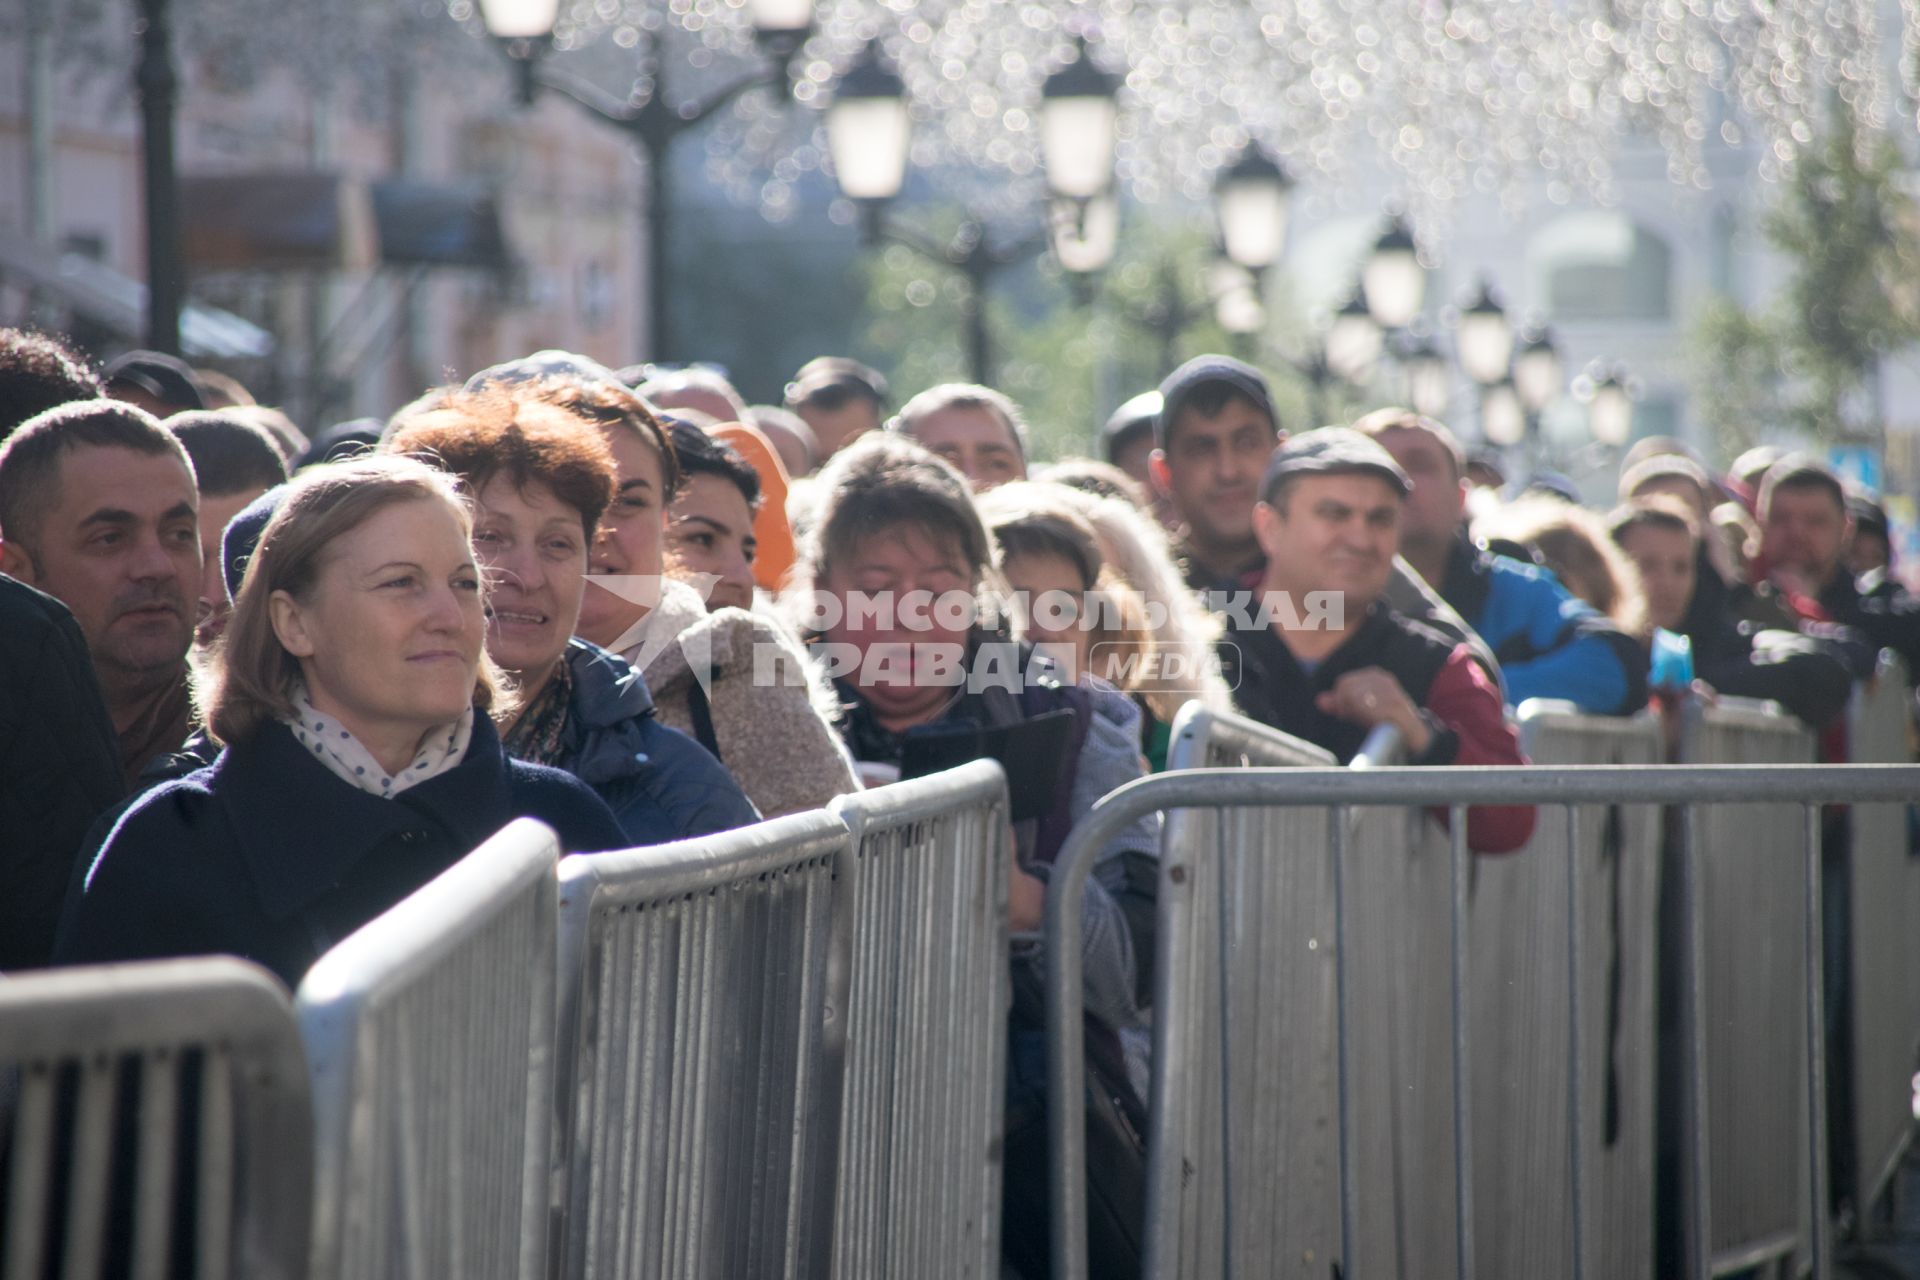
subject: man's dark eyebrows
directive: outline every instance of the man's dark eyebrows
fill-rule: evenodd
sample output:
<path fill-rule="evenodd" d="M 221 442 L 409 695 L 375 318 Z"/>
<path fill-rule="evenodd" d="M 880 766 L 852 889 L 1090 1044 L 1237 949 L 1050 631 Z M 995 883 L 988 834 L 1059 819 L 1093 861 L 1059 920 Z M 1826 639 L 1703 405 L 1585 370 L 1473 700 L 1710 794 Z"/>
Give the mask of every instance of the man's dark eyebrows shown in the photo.
<path fill-rule="evenodd" d="M 733 532 L 732 528 L 724 522 L 702 514 L 690 514 L 681 518 L 679 523 L 683 525 L 698 523 L 724 536 L 732 536 Z"/>
<path fill-rule="evenodd" d="M 622 482 L 619 486 L 619 491 L 623 493 L 632 489 L 646 489 L 650 490 L 653 486 L 650 480 L 643 476 L 637 476 Z"/>
<path fill-rule="evenodd" d="M 80 521 L 81 528 L 97 525 L 123 526 L 138 523 L 138 517 L 132 512 L 123 509 L 109 508 L 102 508 L 93 512 Z"/>
<path fill-rule="evenodd" d="M 138 524 L 141 519 L 136 513 L 119 508 L 103 507 L 87 515 L 79 524 L 83 528 L 100 525 L 120 527 Z M 182 519 L 197 519 L 197 511 L 192 503 L 183 501 L 159 515 L 159 523 Z"/>

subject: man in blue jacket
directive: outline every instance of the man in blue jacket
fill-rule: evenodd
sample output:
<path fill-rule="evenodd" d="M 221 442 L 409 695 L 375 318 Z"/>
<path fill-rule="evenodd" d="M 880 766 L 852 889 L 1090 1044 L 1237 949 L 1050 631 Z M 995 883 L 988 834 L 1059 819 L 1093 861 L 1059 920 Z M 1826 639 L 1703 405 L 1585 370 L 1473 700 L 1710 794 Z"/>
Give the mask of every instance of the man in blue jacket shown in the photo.
<path fill-rule="evenodd" d="M 1548 570 L 1476 548 L 1467 535 L 1463 451 L 1450 430 L 1435 420 L 1401 409 L 1382 409 L 1355 424 L 1385 447 L 1413 481 L 1402 524 L 1401 553 L 1492 649 L 1500 665 L 1510 707 L 1534 697 L 1565 700 L 1591 714 L 1628 715 L 1640 709 L 1647 699 L 1646 662 L 1637 643 L 1586 603 L 1571 595 Z"/>

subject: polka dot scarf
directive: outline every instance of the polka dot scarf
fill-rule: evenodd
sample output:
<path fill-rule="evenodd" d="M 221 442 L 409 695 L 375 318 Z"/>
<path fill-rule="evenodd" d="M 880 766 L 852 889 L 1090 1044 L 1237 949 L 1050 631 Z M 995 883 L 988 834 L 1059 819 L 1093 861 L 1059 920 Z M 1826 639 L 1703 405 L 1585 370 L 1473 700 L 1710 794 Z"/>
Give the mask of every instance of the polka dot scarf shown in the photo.
<path fill-rule="evenodd" d="M 290 692 L 296 715 L 283 720 L 293 732 L 297 741 L 339 778 L 375 796 L 390 797 L 454 768 L 463 758 L 470 741 L 475 711 L 470 705 L 455 722 L 437 727 L 427 734 L 413 760 L 397 775 L 389 775 L 365 746 L 335 718 L 316 709 L 303 685 L 296 685 Z"/>

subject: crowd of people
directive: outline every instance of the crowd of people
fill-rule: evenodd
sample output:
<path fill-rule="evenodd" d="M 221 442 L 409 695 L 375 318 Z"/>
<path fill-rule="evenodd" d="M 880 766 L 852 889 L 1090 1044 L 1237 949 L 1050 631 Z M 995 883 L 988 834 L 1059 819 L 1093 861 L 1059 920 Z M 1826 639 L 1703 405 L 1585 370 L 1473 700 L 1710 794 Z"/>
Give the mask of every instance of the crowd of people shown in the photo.
<path fill-rule="evenodd" d="M 1411 765 L 1522 764 L 1512 711 L 1534 697 L 1621 717 L 1674 690 L 1772 698 L 1822 734 L 1834 759 L 1848 691 L 1889 647 L 1920 668 L 1920 608 L 1896 583 L 1884 513 L 1813 455 L 1754 449 L 1721 475 L 1679 440 L 1644 439 L 1622 458 L 1615 509 L 1595 512 L 1551 474 L 1508 485 L 1500 455 L 1468 452 L 1443 422 L 1391 407 L 1346 424 L 1289 432 L 1258 369 L 1219 355 L 1193 359 L 1117 411 L 1098 434 L 1102 456 L 1038 464 L 1021 406 L 989 386 L 937 385 L 899 404 L 878 372 L 848 358 L 816 358 L 795 373 L 782 406 L 750 406 L 718 372 L 607 367 L 579 354 L 544 351 L 429 390 L 388 417 L 306 432 L 232 381 L 139 351 L 100 367 L 53 335 L 0 329 L 0 970 L 216 952 L 253 958 L 294 986 L 317 957 L 521 814 L 549 822 L 569 853 L 634 847 L 737 828 L 903 776 L 929 736 L 995 729 L 1010 772 L 1042 780 L 1044 800 L 1014 822 L 1008 922 L 1016 936 L 1039 931 L 1052 857 L 1101 795 L 1167 763 L 1170 727 L 1186 702 L 1239 712 L 1349 760 L 1385 725 Z M 1159 833 L 1143 820 L 1099 857 L 1086 908 L 1088 1010 L 1112 1035 L 1123 1085 L 1142 1090 Z M 1016 1270 L 1044 1271 L 1044 1194 L 1017 1193 L 1019 1091 L 1042 1092 L 1035 1023 L 1011 1039 L 1007 1251 Z M 1471 810 L 1467 841 L 1480 853 L 1513 853 L 1532 835 L 1530 809 Z"/>

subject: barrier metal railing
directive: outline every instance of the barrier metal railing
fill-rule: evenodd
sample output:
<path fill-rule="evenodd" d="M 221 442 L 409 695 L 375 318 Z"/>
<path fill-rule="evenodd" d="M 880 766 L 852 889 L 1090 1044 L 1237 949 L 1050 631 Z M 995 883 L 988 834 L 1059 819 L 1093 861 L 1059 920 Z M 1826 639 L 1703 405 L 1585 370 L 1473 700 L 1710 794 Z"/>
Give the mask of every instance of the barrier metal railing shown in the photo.
<path fill-rule="evenodd" d="M 1573 823 L 1542 821 L 1527 847 L 1509 856 L 1478 858 L 1474 863 L 1469 936 L 1472 1190 L 1477 1263 L 1483 1277 L 1559 1276 L 1634 1280 L 1647 1274 L 1654 1258 L 1656 925 L 1661 820 L 1656 806 L 1611 803 L 1578 806 Z M 1666 753 L 1660 722 L 1651 713 L 1627 718 L 1583 714 L 1570 703 L 1529 699 L 1517 713 L 1522 752 L 1535 765 L 1658 765 Z"/>
<path fill-rule="evenodd" d="M 1781 803 L 1740 807 L 1701 803 L 1681 810 L 1676 881 L 1679 935 L 1669 940 L 1669 956 L 1680 979 L 1681 1218 L 1689 1274 L 1702 1277 L 1737 1271 L 1792 1257 L 1800 1267 L 1826 1248 L 1823 1018 L 1809 1023 L 1804 1010 L 1821 999 L 1821 947 L 1801 925 L 1817 904 L 1818 858 L 1808 870 L 1807 849 L 1820 845 L 1820 813 L 1798 810 L 1784 794 Z M 1713 703 L 1691 698 L 1683 705 L 1678 760 L 1685 765 L 1786 765 L 1812 762 L 1815 745 L 1811 731 L 1770 702 L 1727 697 Z M 1820 1161 L 1807 1159 L 1808 1143 L 1820 1146 Z"/>
<path fill-rule="evenodd" d="M 566 1208 L 559 1274 L 569 1277 L 823 1276 L 828 1269 L 846 1012 L 851 848 L 847 826 L 833 814 L 810 812 L 665 846 L 566 858 L 560 865 L 563 1006 L 556 1121 L 561 1135 L 557 1202 Z"/>
<path fill-rule="evenodd" d="M 178 1258 L 191 1257 L 196 1277 L 298 1280 L 307 1274 L 312 1135 L 307 1077 L 296 1023 L 283 986 L 261 968 L 233 958 L 201 958 L 34 973 L 0 979 L 0 1153 L 6 1153 L 0 1209 L 0 1274 L 8 1280 L 39 1280 L 58 1263 L 60 1276 L 100 1276 L 116 1244 L 126 1250 L 116 1272 L 143 1278 L 172 1274 Z M 127 1221 L 112 1217 L 120 1189 L 128 1196 Z"/>
<path fill-rule="evenodd" d="M 1466 1047 L 1450 1030 L 1454 994 L 1465 975 L 1453 965 L 1447 941 L 1457 926 L 1454 860 L 1433 854 L 1447 839 L 1419 810 L 1354 809 L 1336 839 L 1332 813 L 1308 808 L 1171 810 L 1162 852 L 1153 1076 L 1149 1111 L 1147 1273 L 1204 1276 L 1263 1269 L 1282 1256 L 1312 1275 L 1342 1256 L 1356 1269 L 1398 1271 L 1428 1257 L 1458 1255 L 1464 1147 L 1455 1143 L 1452 1081 Z M 1190 768 L 1208 765 L 1325 767 L 1333 758 L 1317 747 L 1240 717 L 1190 709 L 1176 722 L 1170 763 Z M 1348 768 L 1362 770 L 1389 765 L 1401 751 L 1396 733 L 1372 733 Z M 1338 1037 L 1334 942 L 1344 928 L 1355 962 L 1344 978 L 1351 1022 Z M 1346 1200 L 1381 1207 L 1344 1233 L 1339 1207 Z M 1434 1168 L 1435 1179 L 1404 1195 L 1404 1170 L 1413 1163 Z M 1342 1099 L 1339 1052 L 1371 1069 L 1354 1072 Z"/>
<path fill-rule="evenodd" d="M 1855 806 L 1846 816 L 1847 854 L 1844 893 L 1847 910 L 1841 1031 L 1848 1041 L 1838 1063 L 1849 1068 L 1850 1115 L 1834 1116 L 1835 1123 L 1850 1125 L 1852 1167 L 1836 1171 L 1857 1222 L 1887 1186 L 1907 1148 L 1913 1130 L 1912 1077 L 1920 1057 L 1920 858 L 1913 857 L 1906 804 Z M 1912 760 L 1912 693 L 1903 664 L 1893 651 L 1883 651 L 1874 680 L 1856 687 L 1848 715 L 1848 758 L 1855 763 L 1904 763 Z"/>
<path fill-rule="evenodd" d="M 550 1071 L 554 1032 L 556 836 L 538 822 L 520 819 L 320 958 L 305 976 L 296 999 L 311 1072 L 316 1138 L 313 1267 L 315 1277 L 506 1278 L 534 1280 L 546 1267 Z"/>
<path fill-rule="evenodd" d="M 1181 809 L 1169 812 L 1163 832 L 1155 967 L 1153 1072 L 1148 1109 L 1146 1271 L 1156 1275 L 1213 1276 L 1228 1274 L 1229 1251 L 1278 1257 L 1281 1241 L 1309 1241 L 1300 1252 L 1332 1251 L 1339 1234 L 1338 1090 L 1333 1049 L 1333 867 L 1330 856 L 1266 857 L 1279 850 L 1331 850 L 1331 816 L 1324 811 Z M 1181 710 L 1172 729 L 1167 769 L 1335 766 L 1334 756 L 1320 748 L 1243 717 L 1211 711 L 1194 701 Z M 1266 1214 L 1233 1214 L 1233 1171 L 1279 1174 L 1254 1163 L 1266 1133 L 1292 1155 L 1286 1196 L 1253 1192 Z M 1233 1076 L 1230 1034 L 1261 1048 L 1258 1079 Z M 1168 852 L 1193 847 L 1214 849 L 1213 857 L 1180 859 Z M 1227 1240 L 1229 1222 L 1244 1238 Z"/>
<path fill-rule="evenodd" d="M 999 1273 L 1000 1157 L 1009 986 L 1007 908 L 1010 850 L 1005 778 L 998 764 L 981 760 L 951 771 L 837 799 L 830 809 L 846 821 L 854 842 L 851 972 L 846 1021 L 847 1051 L 837 1181 L 834 1275 L 859 1278 L 989 1276 Z"/>
<path fill-rule="evenodd" d="M 1096 850 L 1128 823 L 1150 813 L 1183 809 L 1330 809 L 1335 869 L 1345 862 L 1346 809 L 1447 807 L 1455 867 L 1463 863 L 1466 811 L 1470 805 L 1544 804 L 1565 809 L 1569 847 L 1582 848 L 1580 809 L 1591 804 L 1673 805 L 1687 815 L 1688 859 L 1698 850 L 1702 831 L 1726 804 L 1794 807 L 1800 820 L 1783 827 L 1797 841 L 1800 911 L 1778 952 L 1801 962 L 1797 980 L 1764 990 L 1765 1001 L 1786 1004 L 1800 1035 L 1787 1050 L 1801 1058 L 1800 1131 L 1791 1147 L 1753 1154 L 1774 1170 L 1798 1163 L 1808 1211 L 1824 1183 L 1823 1107 L 1818 1085 L 1819 1064 L 1806 1031 L 1821 1026 L 1821 989 L 1815 980 L 1820 943 L 1818 806 L 1904 799 L 1920 787 L 1920 767 L 1742 767 L 1619 766 L 1345 770 L 1233 769 L 1158 775 L 1117 789 L 1084 819 L 1057 861 L 1047 901 L 1050 1128 L 1053 1162 L 1052 1225 L 1056 1276 L 1085 1277 L 1084 1105 L 1075 1087 L 1082 1058 L 1080 910 Z M 1356 1252 L 1360 1221 L 1391 1220 L 1392 1208 L 1358 1202 L 1368 1187 L 1355 1164 L 1366 1155 L 1355 1129 L 1360 1078 L 1354 983 L 1361 957 L 1354 921 L 1337 907 L 1333 942 L 1334 1036 L 1339 1091 L 1340 1260 L 1348 1276 L 1375 1274 Z M 1455 1197 L 1455 1249 L 1413 1259 L 1413 1245 L 1399 1250 L 1421 1274 L 1476 1275 L 1470 1196 Z M 1448 1173 L 1434 1152 L 1414 1151 L 1400 1166 L 1413 1181 L 1394 1189 L 1403 1198 L 1445 1197 Z M 1272 1212 L 1272 1205 L 1251 1201 L 1245 1176 L 1227 1182 L 1226 1231 L 1230 1241 L 1244 1236 L 1240 1221 Z M 1451 1013 L 1459 1078 L 1473 1078 L 1464 993 L 1456 980 Z M 1245 1169 L 1274 1169 L 1269 1180 L 1283 1189 L 1295 1155 L 1267 1145 L 1249 1152 Z M 1301 1257 L 1301 1240 L 1282 1241 L 1278 1252 L 1230 1260 L 1230 1269 L 1259 1271 Z M 1450 1086 L 1455 1159 L 1470 1152 L 1467 1092 Z M 1447 942 L 1455 975 L 1465 966 L 1464 884 L 1455 876 L 1455 925 Z M 1585 1052 L 1584 1019 L 1568 1017 L 1569 1060 L 1581 1061 Z M 1823 1243 L 1816 1230 L 1806 1254 L 1816 1277 L 1830 1273 Z M 1760 833 L 1742 827 L 1735 853 L 1762 848 Z M 1763 807 L 1745 810 L 1773 829 L 1783 825 Z M 1224 1125 L 1238 1136 L 1244 1118 L 1229 1114 Z M 1184 850 L 1194 860 L 1216 856 L 1213 849 Z M 1724 1012 L 1695 1003 L 1692 1018 Z M 1162 1206 L 1149 1203 L 1149 1224 L 1161 1220 Z M 1775 1042 L 1754 1042 L 1755 1052 L 1771 1051 Z M 1161 1008 L 1157 1017 L 1180 1017 L 1178 1009 Z M 1723 1267 L 1728 1258 L 1701 1259 Z"/>

